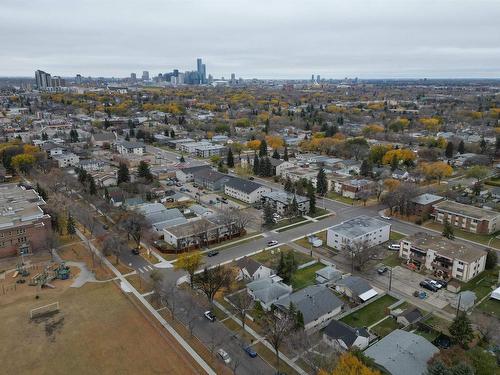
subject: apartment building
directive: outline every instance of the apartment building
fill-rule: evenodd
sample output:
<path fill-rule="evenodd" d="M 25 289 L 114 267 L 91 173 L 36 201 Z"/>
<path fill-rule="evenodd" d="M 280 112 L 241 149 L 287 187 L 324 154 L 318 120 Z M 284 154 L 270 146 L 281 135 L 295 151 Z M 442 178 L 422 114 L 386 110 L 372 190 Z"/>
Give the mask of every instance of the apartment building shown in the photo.
<path fill-rule="evenodd" d="M 144 143 L 140 142 L 134 142 L 124 141 L 117 144 L 116 148 L 119 153 L 123 155 L 128 154 L 143 155 L 146 151 L 146 147 Z"/>
<path fill-rule="evenodd" d="M 232 178 L 225 184 L 224 189 L 224 193 L 229 196 L 247 203 L 252 204 L 260 201 L 263 194 L 271 192 L 271 189 L 267 187 L 252 181 L 238 178 Z"/>
<path fill-rule="evenodd" d="M 80 160 L 79 161 L 79 156 L 71 152 L 66 152 L 52 156 L 53 160 L 57 162 L 59 168 L 64 168 L 72 166 L 77 167 L 75 166 L 79 166 Z"/>
<path fill-rule="evenodd" d="M 447 221 L 453 226 L 462 230 L 474 233 L 485 234 L 491 234 L 496 232 L 500 227 L 498 226 L 500 214 L 499 212 L 476 207 L 451 201 L 443 201 L 433 205 L 435 220 L 439 223 L 443 224 Z"/>
<path fill-rule="evenodd" d="M 44 213 L 41 207 L 45 205 L 45 201 L 41 198 L 35 190 L 31 189 L 28 190 L 23 187 L 16 184 L 2 184 L 0 187 L 0 258 L 5 257 L 23 254 L 28 254 L 45 247 L 47 235 L 51 227 L 51 219 L 49 215 Z"/>
<path fill-rule="evenodd" d="M 484 271 L 485 267 L 487 251 L 471 247 L 445 238 L 441 236 L 435 236 L 423 232 L 419 232 L 402 240 L 399 254 L 401 258 L 405 259 L 408 264 L 412 264 L 419 269 L 425 269 L 433 271 L 436 276 L 446 279 L 453 278 L 461 281 L 466 282 Z"/>
<path fill-rule="evenodd" d="M 208 144 L 204 144 L 206 145 L 199 146 L 195 148 L 196 157 L 197 156 L 203 158 L 209 158 L 213 156 L 221 156 L 225 155 L 226 151 L 226 147 L 220 145 Z"/>
<path fill-rule="evenodd" d="M 295 196 L 298 208 L 301 214 L 307 214 L 309 211 L 309 198 L 303 196 L 297 195 L 283 191 L 270 191 L 272 192 L 262 193 L 262 204 L 270 204 L 274 211 L 275 212 L 283 216 L 287 214 L 290 206 Z"/>
<path fill-rule="evenodd" d="M 368 216 L 360 216 L 355 218 L 345 221 L 340 224 L 328 228 L 327 233 L 327 245 L 335 249 L 340 250 L 356 242 L 366 242 L 367 246 L 372 247 L 387 241 L 389 240 L 391 224 Z"/>

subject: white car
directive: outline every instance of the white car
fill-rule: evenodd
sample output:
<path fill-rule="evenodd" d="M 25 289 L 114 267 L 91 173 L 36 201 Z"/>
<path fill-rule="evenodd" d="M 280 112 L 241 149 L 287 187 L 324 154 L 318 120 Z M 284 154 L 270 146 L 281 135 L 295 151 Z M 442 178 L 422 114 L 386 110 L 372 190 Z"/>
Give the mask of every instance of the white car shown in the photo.
<path fill-rule="evenodd" d="M 436 281 L 434 280 L 427 280 L 430 284 L 434 286 L 438 289 L 441 289 L 442 287 L 442 285 Z"/>
<path fill-rule="evenodd" d="M 398 244 L 392 244 L 388 246 L 388 249 L 391 250 L 400 250 L 400 245 Z"/>
<path fill-rule="evenodd" d="M 272 240 L 268 242 L 267 245 L 270 246 L 274 246 L 278 244 L 278 241 L 274 240 Z"/>
<path fill-rule="evenodd" d="M 386 220 L 391 220 L 391 217 L 383 215 L 380 215 L 380 217 Z"/>
<path fill-rule="evenodd" d="M 231 361 L 231 359 L 227 352 L 221 348 L 217 352 L 218 356 L 227 364 L 229 364 Z"/>

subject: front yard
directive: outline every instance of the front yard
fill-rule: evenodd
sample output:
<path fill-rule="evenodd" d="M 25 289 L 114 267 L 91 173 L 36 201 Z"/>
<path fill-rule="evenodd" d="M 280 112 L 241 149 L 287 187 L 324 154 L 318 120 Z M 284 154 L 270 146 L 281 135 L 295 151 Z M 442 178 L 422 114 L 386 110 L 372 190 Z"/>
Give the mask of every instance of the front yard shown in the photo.
<path fill-rule="evenodd" d="M 353 327 L 367 327 L 375 323 L 383 318 L 386 314 L 386 308 L 395 303 L 397 299 L 387 294 L 372 303 L 370 303 L 361 309 L 342 318 L 341 321 Z"/>
<path fill-rule="evenodd" d="M 266 250 L 252 256 L 251 258 L 264 265 L 271 268 L 275 267 L 279 261 L 280 255 L 280 251 L 286 254 L 291 251 L 293 253 L 298 265 L 302 265 L 315 259 L 306 254 L 299 252 L 295 251 L 286 245 L 274 249 Z"/>

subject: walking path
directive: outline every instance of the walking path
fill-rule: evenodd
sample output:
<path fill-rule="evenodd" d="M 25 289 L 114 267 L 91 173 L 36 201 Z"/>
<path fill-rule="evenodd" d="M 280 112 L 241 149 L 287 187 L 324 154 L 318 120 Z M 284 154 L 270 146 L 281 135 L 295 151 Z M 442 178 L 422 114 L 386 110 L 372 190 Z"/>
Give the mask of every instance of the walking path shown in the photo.
<path fill-rule="evenodd" d="M 90 242 L 90 248 L 116 276 L 120 281 L 122 285 L 126 287 L 144 306 L 160 323 L 173 337 L 191 356 L 198 364 L 201 367 L 210 375 L 217 375 L 212 369 L 191 347 L 175 330 L 151 305 L 130 283 L 114 266 L 107 258 L 101 256 L 101 254 L 97 248 Z M 86 237 L 77 228 L 76 233 L 82 240 L 86 240 Z"/>

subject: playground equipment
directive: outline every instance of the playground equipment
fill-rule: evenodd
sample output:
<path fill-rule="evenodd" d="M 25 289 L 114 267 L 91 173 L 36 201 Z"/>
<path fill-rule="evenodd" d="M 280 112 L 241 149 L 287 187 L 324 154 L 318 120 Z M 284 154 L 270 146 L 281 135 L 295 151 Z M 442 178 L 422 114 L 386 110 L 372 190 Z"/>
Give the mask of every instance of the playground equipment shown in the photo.
<path fill-rule="evenodd" d="M 46 267 L 42 272 L 35 275 L 31 278 L 29 285 L 43 287 L 47 287 L 54 288 L 54 286 L 50 284 L 50 280 L 51 281 L 55 279 L 66 280 L 70 277 L 70 269 L 67 265 L 63 262 L 59 264 L 53 264 Z"/>

